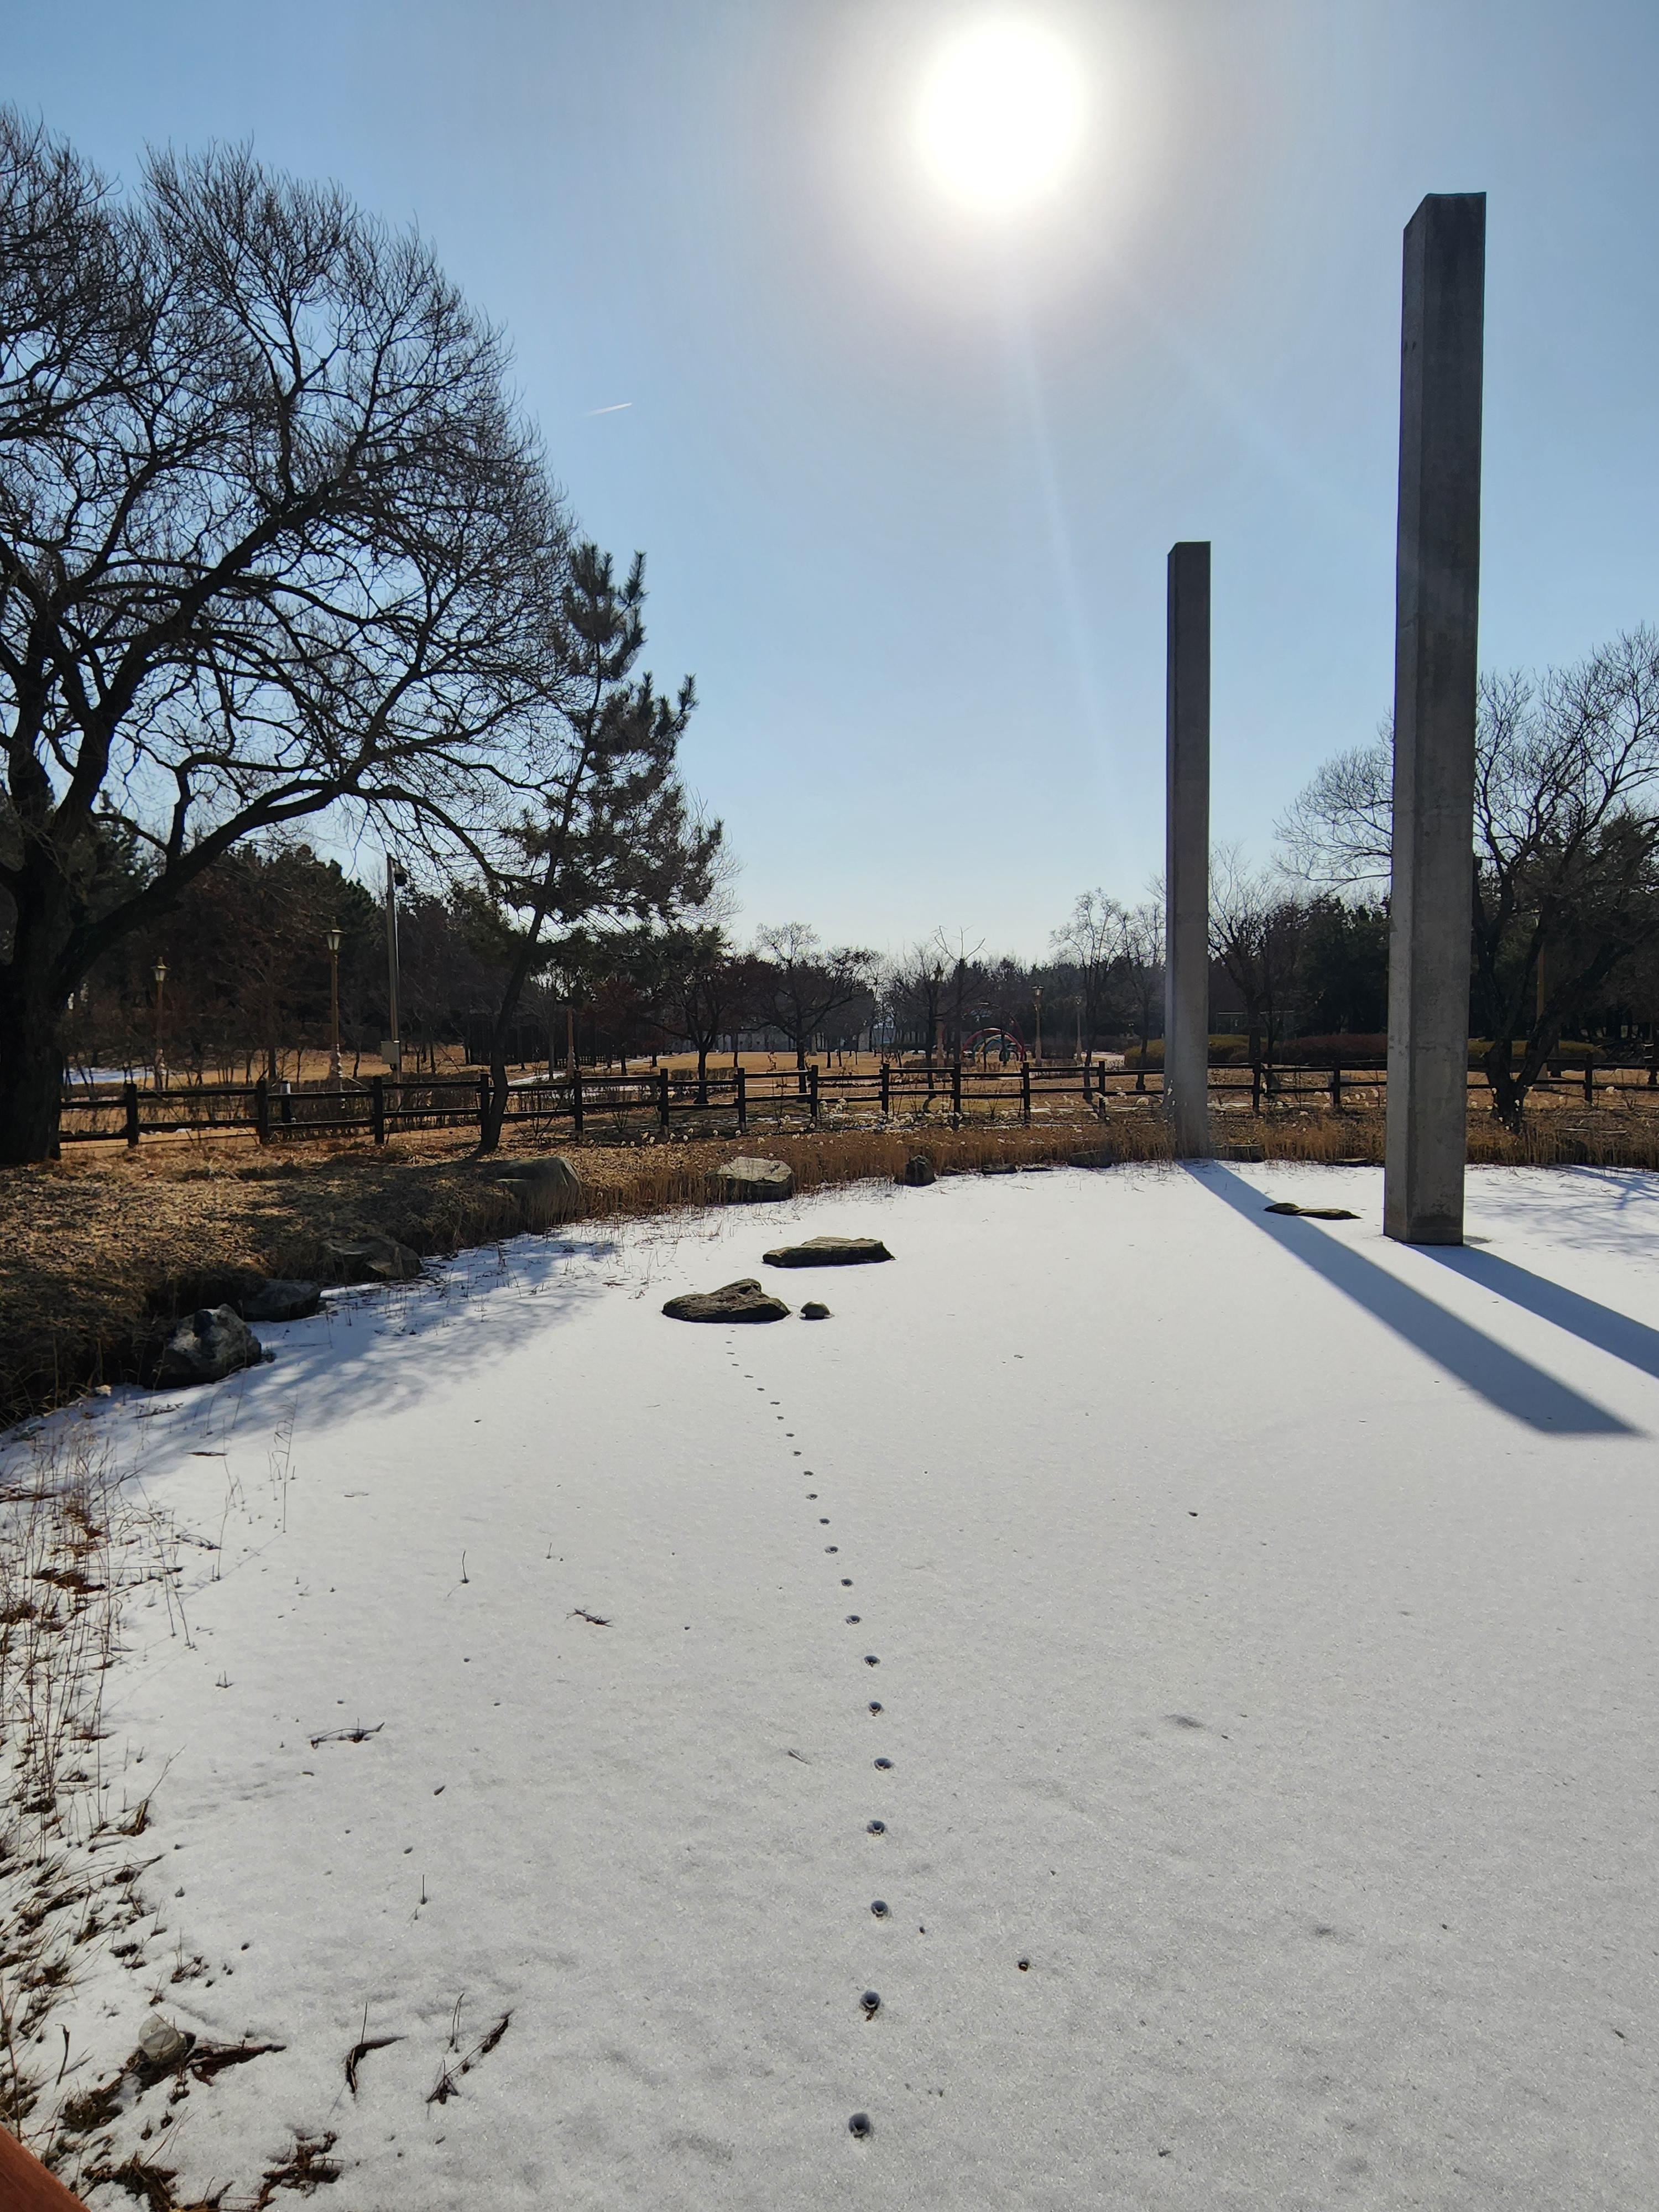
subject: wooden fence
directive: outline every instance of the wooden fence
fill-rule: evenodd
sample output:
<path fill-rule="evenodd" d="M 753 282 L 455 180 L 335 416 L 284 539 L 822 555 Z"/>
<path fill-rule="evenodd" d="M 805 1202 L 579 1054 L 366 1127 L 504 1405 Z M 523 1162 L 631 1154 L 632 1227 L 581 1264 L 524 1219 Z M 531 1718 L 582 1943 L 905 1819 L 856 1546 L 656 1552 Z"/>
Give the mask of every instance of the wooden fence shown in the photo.
<path fill-rule="evenodd" d="M 505 1121 L 581 1135 L 598 1129 L 622 1133 L 645 1123 L 665 1132 L 694 1116 L 744 1131 L 752 1119 L 811 1127 L 855 1115 L 906 1120 L 936 1114 L 957 1121 L 1006 1112 L 1026 1122 L 1049 1101 L 1073 1100 L 1097 1113 L 1162 1091 L 1162 1072 L 1073 1062 L 1025 1063 L 1005 1067 L 884 1062 L 878 1069 L 840 1070 L 817 1065 L 764 1072 L 711 1068 L 701 1083 L 694 1073 L 660 1068 L 623 1074 L 585 1071 L 511 1085 Z M 295 1088 L 280 1085 L 186 1085 L 160 1092 L 131 1083 L 65 1093 L 60 1142 L 121 1142 L 136 1148 L 145 1137 L 251 1131 L 260 1144 L 353 1135 L 382 1144 L 397 1131 L 483 1127 L 489 1104 L 489 1076 L 408 1079 L 374 1077 L 363 1083 Z M 1210 1070 L 1211 1097 L 1222 1103 L 1248 1093 L 1251 1110 L 1315 1102 L 1340 1110 L 1358 1093 L 1384 1094 L 1387 1073 L 1380 1067 L 1259 1065 Z M 1553 1067 L 1537 1089 L 1578 1093 L 1593 1104 L 1597 1085 L 1617 1079 L 1619 1066 L 1587 1060 L 1580 1073 Z M 1656 1071 L 1644 1066 L 1636 1072 L 1653 1088 Z M 1486 1087 L 1485 1072 L 1474 1071 L 1472 1087 Z"/>

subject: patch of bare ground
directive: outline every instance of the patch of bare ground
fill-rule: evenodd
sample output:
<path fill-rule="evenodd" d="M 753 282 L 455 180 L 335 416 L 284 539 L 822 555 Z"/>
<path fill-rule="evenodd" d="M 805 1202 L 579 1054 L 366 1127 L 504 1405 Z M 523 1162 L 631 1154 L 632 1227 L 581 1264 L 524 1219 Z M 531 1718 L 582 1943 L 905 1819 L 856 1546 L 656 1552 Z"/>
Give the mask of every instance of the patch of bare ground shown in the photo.
<path fill-rule="evenodd" d="M 464 1133 L 409 1133 L 379 1149 L 365 1145 L 257 1148 L 199 1139 L 0 1172 L 0 1424 L 64 1403 L 92 1384 L 136 1377 L 161 1324 L 200 1304 L 218 1302 L 253 1275 L 342 1280 L 348 1267 L 329 1248 L 372 1231 L 387 1232 L 421 1255 L 441 1254 L 552 1224 L 499 1182 L 499 1163 L 516 1153 L 562 1150 L 580 1167 L 588 1219 L 647 1215 L 708 1202 L 710 1170 L 737 1151 L 787 1160 L 802 1190 L 896 1176 L 913 1152 L 926 1150 L 941 1174 L 1104 1154 L 1122 1161 L 1168 1158 L 1170 1140 L 1155 1099 L 1120 1096 L 1107 1109 L 1017 1121 L 941 1118 L 898 1125 L 828 1120 L 817 1129 L 695 1130 L 645 1142 L 603 1131 L 581 1142 L 523 1135 L 492 1160 L 478 1160 Z M 1535 1115 L 1517 1138 L 1479 1109 L 1470 1114 L 1469 1158 L 1478 1162 L 1659 1166 L 1659 1118 L 1607 1106 Z M 1212 1116 L 1217 1152 L 1268 1158 L 1381 1162 L 1382 1110 L 1358 1101 L 1346 1111 L 1276 1105 L 1260 1114 L 1220 1108 Z"/>

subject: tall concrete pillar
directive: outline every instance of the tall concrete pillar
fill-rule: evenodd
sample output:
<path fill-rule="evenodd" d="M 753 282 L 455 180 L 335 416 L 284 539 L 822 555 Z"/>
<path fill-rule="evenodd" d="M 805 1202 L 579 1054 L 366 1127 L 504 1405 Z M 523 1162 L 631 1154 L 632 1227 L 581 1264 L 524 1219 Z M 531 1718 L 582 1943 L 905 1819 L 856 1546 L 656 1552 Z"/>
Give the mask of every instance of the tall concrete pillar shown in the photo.
<path fill-rule="evenodd" d="M 1392 876 L 1384 1226 L 1389 1237 L 1415 1244 L 1462 1243 L 1473 873 L 1473 817 L 1477 673 L 1486 195 L 1428 195 L 1405 230 L 1397 556 Z"/>
<path fill-rule="evenodd" d="M 1208 903 L 1211 546 L 1208 542 L 1183 542 L 1172 546 L 1168 559 L 1167 638 L 1164 1088 L 1178 1157 L 1206 1157 L 1210 1151 L 1208 1113 Z"/>

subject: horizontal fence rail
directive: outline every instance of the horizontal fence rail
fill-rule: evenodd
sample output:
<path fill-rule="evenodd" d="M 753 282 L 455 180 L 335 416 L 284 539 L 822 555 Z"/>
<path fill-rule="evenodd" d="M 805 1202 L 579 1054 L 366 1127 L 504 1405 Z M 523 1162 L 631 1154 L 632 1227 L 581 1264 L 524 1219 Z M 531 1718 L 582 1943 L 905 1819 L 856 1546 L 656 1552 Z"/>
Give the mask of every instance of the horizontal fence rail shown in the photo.
<path fill-rule="evenodd" d="M 981 1066 L 941 1060 L 929 1065 L 884 1061 L 878 1069 L 845 1070 L 818 1065 L 763 1071 L 710 1067 L 706 1073 L 657 1067 L 625 1074 L 584 1069 L 509 1083 L 503 1123 L 623 1132 L 643 1122 L 665 1132 L 691 1116 L 722 1115 L 742 1132 L 752 1116 L 814 1125 L 859 1110 L 905 1119 L 1010 1108 L 1028 1122 L 1038 1103 L 1072 1098 L 1098 1113 L 1163 1094 L 1163 1070 L 1078 1061 Z M 132 1083 L 67 1090 L 62 1103 L 61 1143 L 124 1142 L 131 1149 L 149 1137 L 252 1132 L 260 1145 L 331 1137 L 368 1138 L 380 1145 L 398 1131 L 486 1127 L 492 1097 L 488 1073 L 448 1077 L 372 1077 L 362 1082 L 300 1087 L 260 1080 L 250 1085 L 186 1085 L 160 1091 Z M 1263 1063 L 1210 1069 L 1210 1095 L 1221 1104 L 1248 1094 L 1251 1110 L 1311 1102 L 1337 1109 L 1386 1093 L 1386 1070 L 1380 1066 Z M 1659 1087 L 1659 1070 L 1647 1062 L 1586 1061 L 1579 1070 L 1556 1064 L 1531 1087 L 1541 1093 L 1579 1093 L 1592 1104 L 1599 1085 L 1626 1091 Z M 1485 1070 L 1470 1070 L 1471 1091 L 1491 1088 Z"/>

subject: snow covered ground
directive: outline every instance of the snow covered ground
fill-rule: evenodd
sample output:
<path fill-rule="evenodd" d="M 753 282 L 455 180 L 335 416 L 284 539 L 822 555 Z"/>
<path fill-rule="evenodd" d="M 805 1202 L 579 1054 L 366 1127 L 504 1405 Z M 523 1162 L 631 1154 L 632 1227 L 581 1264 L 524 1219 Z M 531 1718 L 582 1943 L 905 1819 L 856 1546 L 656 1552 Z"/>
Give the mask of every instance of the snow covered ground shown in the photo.
<path fill-rule="evenodd" d="M 208 1391 L 112 1399 L 96 1418 L 156 1510 L 187 1537 L 179 1603 L 133 1601 L 106 1711 L 131 1797 L 154 1785 L 142 1887 L 156 1916 L 143 1955 L 91 1971 L 69 2005 L 70 2093 L 114 2070 L 150 2005 L 205 2039 L 284 2046 L 192 2088 L 163 2131 L 157 2089 L 117 2122 L 118 2142 L 179 2171 L 179 2194 L 250 2186 L 301 2137 L 333 2136 L 337 2212 L 547 2207 L 1647 2207 L 1659 2172 L 1655 1596 L 1659 1551 L 1659 1177 L 1594 1171 L 1473 1174 L 1468 1248 L 1441 1255 L 1384 1243 L 1375 1171 L 1222 1166 L 964 1179 L 508 1245 L 274 1331 L 275 1364 Z M 885 1237 L 895 1265 L 769 1278 L 790 1304 L 824 1297 L 830 1322 L 702 1328 L 663 1319 L 665 1297 L 757 1273 L 768 1244 L 828 1229 Z M 1355 1207 L 1348 1224 L 1267 1216 L 1268 1197 Z"/>

